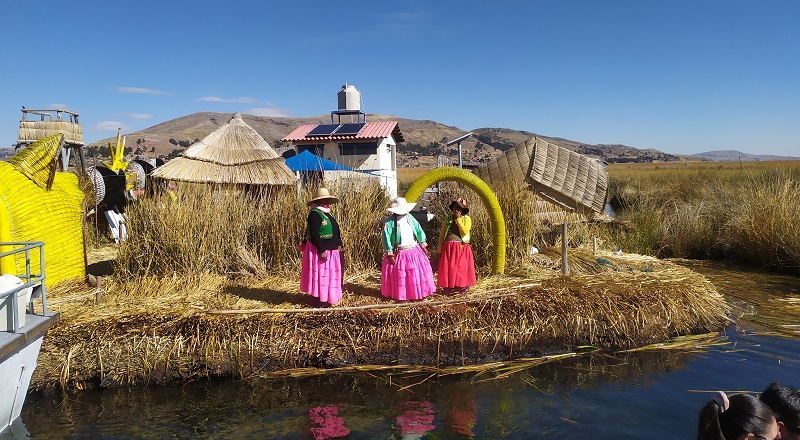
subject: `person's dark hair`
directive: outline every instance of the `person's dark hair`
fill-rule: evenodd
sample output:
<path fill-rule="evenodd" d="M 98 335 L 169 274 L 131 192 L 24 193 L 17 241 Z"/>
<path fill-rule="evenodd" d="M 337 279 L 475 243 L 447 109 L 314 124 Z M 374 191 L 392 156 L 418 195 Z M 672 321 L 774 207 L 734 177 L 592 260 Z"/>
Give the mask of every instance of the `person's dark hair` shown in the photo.
<path fill-rule="evenodd" d="M 760 396 L 760 400 L 769 406 L 773 411 L 777 420 L 783 423 L 786 428 L 795 433 L 800 433 L 800 390 L 794 389 L 790 387 L 782 386 L 776 383 L 771 383 Z"/>
<path fill-rule="evenodd" d="M 734 440 L 743 434 L 751 433 L 757 436 L 764 436 L 768 434 L 768 430 L 773 421 L 773 414 L 768 406 L 753 396 L 742 394 L 738 394 L 728 397 L 728 408 L 724 409 L 719 399 L 714 399 L 708 402 L 700 411 L 697 440 Z"/>

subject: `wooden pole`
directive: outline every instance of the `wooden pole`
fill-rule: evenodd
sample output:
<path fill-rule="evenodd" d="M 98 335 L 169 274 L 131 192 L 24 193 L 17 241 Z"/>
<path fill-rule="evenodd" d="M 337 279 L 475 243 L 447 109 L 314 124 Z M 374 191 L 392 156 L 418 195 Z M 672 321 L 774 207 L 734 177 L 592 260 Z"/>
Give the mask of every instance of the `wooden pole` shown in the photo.
<path fill-rule="evenodd" d="M 570 274 L 569 270 L 568 257 L 568 223 L 564 222 L 562 225 L 562 274 L 567 276 Z"/>
<path fill-rule="evenodd" d="M 84 153 L 83 151 L 83 147 L 77 147 L 78 149 L 80 164 L 80 175 L 85 176 L 86 176 L 86 169 Z"/>

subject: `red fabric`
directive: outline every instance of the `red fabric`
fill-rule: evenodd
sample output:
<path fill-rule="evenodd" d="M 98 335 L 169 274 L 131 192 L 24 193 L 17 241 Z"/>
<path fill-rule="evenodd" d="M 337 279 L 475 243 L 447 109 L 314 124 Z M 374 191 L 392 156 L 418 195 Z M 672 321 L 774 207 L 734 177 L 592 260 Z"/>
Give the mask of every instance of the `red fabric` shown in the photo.
<path fill-rule="evenodd" d="M 476 278 L 474 260 L 471 245 L 457 241 L 446 241 L 443 246 L 440 256 L 438 268 L 438 286 L 441 288 L 462 288 L 474 286 L 476 283 Z"/>

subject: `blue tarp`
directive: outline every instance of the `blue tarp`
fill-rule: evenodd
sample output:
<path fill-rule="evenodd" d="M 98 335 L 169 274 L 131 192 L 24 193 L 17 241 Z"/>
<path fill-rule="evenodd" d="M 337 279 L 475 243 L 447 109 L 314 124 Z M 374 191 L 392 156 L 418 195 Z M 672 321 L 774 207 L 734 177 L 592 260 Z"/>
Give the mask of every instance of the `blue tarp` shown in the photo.
<path fill-rule="evenodd" d="M 323 158 L 318 157 L 309 151 L 305 150 L 298 154 L 285 160 L 286 166 L 291 170 L 296 172 L 319 171 L 352 171 L 352 168 L 345 166 Z"/>

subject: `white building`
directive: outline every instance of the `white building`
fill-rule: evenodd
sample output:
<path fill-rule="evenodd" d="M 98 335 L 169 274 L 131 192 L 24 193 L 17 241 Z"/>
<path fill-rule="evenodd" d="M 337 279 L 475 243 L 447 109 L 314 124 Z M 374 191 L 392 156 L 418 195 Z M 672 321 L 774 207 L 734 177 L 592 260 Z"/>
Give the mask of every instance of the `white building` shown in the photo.
<path fill-rule="evenodd" d="M 389 197 L 393 198 L 397 196 L 397 143 L 404 140 L 397 121 L 366 122 L 366 114 L 360 110 L 360 94 L 354 86 L 345 84 L 338 94 L 339 110 L 331 112 L 331 124 L 308 124 L 299 126 L 282 140 L 292 143 L 297 154 L 306 150 L 320 157 L 352 168 L 358 171 L 369 174 L 377 178 Z"/>

